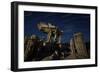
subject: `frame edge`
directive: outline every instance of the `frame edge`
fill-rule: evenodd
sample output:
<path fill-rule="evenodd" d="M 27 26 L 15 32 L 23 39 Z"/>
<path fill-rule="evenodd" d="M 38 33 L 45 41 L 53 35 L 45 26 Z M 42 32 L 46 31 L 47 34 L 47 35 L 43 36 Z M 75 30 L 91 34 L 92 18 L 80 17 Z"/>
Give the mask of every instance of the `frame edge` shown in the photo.
<path fill-rule="evenodd" d="M 40 70 L 45 70 L 58 69 L 73 68 L 89 67 L 94 67 L 98 66 L 97 57 L 97 45 L 98 47 L 97 43 L 98 45 L 97 40 L 98 37 L 97 36 L 98 31 L 97 30 L 97 18 L 98 20 L 97 16 L 98 10 L 97 6 L 87 6 L 75 5 L 68 5 L 68 7 L 72 7 L 75 6 L 76 9 L 76 7 L 81 8 L 88 8 L 95 9 L 96 10 L 95 14 L 96 12 L 96 17 L 95 22 L 96 20 L 95 24 L 96 23 L 95 27 L 96 29 L 95 30 L 96 34 L 95 32 L 96 38 L 95 37 L 96 42 L 95 40 L 96 47 L 95 45 L 96 49 L 95 64 L 87 65 L 83 65 L 69 66 L 63 66 L 53 67 L 49 67 L 35 68 L 27 68 L 23 69 L 25 68 L 21 69 L 18 69 L 18 40 L 17 42 L 18 38 L 19 37 L 15 37 L 18 36 L 18 24 L 17 26 L 18 22 L 18 15 L 17 17 L 18 13 L 18 5 L 31 5 L 34 3 L 32 2 L 23 2 L 13 1 L 15 2 L 11 2 L 11 71 L 17 72 L 20 71 L 25 71 Z M 42 3 L 35 3 L 35 5 L 46 6 L 53 6 L 51 5 L 56 6 L 57 5 L 57 7 L 64 7 L 65 6 L 66 8 L 66 5 L 62 4 L 54 4 Z"/>

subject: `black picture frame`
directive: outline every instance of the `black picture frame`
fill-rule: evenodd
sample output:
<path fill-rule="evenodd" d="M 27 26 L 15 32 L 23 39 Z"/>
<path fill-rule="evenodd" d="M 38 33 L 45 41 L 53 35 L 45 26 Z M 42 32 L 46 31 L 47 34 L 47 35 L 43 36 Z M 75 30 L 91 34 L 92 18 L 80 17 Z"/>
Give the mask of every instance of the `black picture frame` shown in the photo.
<path fill-rule="evenodd" d="M 88 67 L 92 67 L 97 66 L 97 15 L 98 17 L 97 12 L 97 6 L 90 6 L 76 5 L 71 5 L 59 4 L 55 4 L 41 3 L 26 2 L 20 2 L 14 1 L 16 2 L 11 2 L 11 70 L 14 71 L 24 71 L 39 70 L 43 70 L 54 69 L 58 69 L 71 68 L 75 68 Z M 18 56 L 18 32 L 19 34 L 18 29 L 18 15 L 19 17 L 18 10 L 18 6 L 20 5 L 24 5 L 29 6 L 27 5 L 31 6 L 29 5 L 33 6 L 32 5 L 38 6 L 42 6 L 55 7 L 62 7 L 67 8 L 65 7 L 74 8 L 78 8 L 82 9 L 80 8 L 87 9 L 94 9 L 95 11 L 95 64 L 90 64 L 80 65 L 66 66 L 58 66 L 46 67 L 32 68 L 18 68 L 18 59 L 19 61 Z"/>

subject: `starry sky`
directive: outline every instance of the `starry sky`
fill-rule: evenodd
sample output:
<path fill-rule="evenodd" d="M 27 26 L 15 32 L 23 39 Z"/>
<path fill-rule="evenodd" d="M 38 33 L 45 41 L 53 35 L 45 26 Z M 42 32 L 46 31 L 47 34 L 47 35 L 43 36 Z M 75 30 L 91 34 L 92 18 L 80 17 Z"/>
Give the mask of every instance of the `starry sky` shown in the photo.
<path fill-rule="evenodd" d="M 37 25 L 39 22 L 51 23 L 52 24 L 56 26 L 61 30 L 63 31 L 62 38 L 61 42 L 62 41 L 63 43 L 68 42 L 69 42 L 71 38 L 72 38 L 74 33 L 81 32 L 83 33 L 85 41 L 86 42 L 90 41 L 90 14 L 82 14 L 68 13 L 64 13 L 48 12 L 38 12 L 28 11 L 24 11 L 24 36 L 31 36 L 33 34 L 37 35 L 38 37 L 42 39 L 43 38 L 45 37 L 46 39 L 46 34 L 38 30 Z"/>

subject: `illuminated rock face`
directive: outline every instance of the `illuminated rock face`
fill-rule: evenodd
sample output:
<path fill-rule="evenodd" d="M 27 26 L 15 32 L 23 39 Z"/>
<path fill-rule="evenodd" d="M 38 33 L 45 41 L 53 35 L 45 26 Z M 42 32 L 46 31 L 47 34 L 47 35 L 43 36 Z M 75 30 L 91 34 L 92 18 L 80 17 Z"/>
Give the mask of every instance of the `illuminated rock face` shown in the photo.
<path fill-rule="evenodd" d="M 48 24 L 41 22 L 38 24 L 37 25 L 39 30 L 44 32 L 45 33 L 49 33 L 51 31 L 49 30 L 55 31 L 56 29 L 57 28 L 53 25 L 49 23 Z"/>
<path fill-rule="evenodd" d="M 74 41 L 77 54 L 77 57 L 80 58 L 87 58 L 88 56 L 85 43 L 83 37 L 82 33 L 77 33 L 75 34 L 74 35 Z"/>
<path fill-rule="evenodd" d="M 34 52 L 33 54 L 34 50 L 38 49 L 36 48 L 34 48 L 36 47 L 34 46 L 38 44 L 38 46 L 39 46 L 38 41 L 39 43 L 39 37 L 35 35 L 33 35 L 29 37 L 25 37 L 24 40 L 25 40 L 24 43 L 24 59 L 25 61 L 32 60 L 33 57 L 34 59 Z"/>
<path fill-rule="evenodd" d="M 68 57 L 73 59 L 76 58 L 88 58 L 88 55 L 85 43 L 83 37 L 82 33 L 79 32 L 79 33 L 74 34 L 74 36 L 70 41 L 70 45 L 71 55 Z"/>
<path fill-rule="evenodd" d="M 70 46 L 71 54 L 70 52 L 71 55 L 67 58 L 72 58 L 72 59 L 76 58 L 75 45 L 73 37 L 70 41 Z"/>
<path fill-rule="evenodd" d="M 53 42 L 61 43 L 61 37 L 62 31 L 60 30 L 55 26 L 50 23 L 46 24 L 47 23 L 39 23 L 38 25 L 38 29 L 43 32 L 47 34 L 47 41 L 45 41 L 50 43 Z"/>

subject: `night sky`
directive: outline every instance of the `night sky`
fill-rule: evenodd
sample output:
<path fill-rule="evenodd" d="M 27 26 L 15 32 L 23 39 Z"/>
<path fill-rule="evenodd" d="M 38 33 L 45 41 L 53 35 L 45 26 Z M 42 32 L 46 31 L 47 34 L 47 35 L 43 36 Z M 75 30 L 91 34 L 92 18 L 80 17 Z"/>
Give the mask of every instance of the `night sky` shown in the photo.
<path fill-rule="evenodd" d="M 67 42 L 69 42 L 71 38 L 72 38 L 74 33 L 78 32 L 82 32 L 84 36 L 85 42 L 91 41 L 90 40 L 90 14 L 82 14 L 66 13 L 58 13 L 52 12 L 54 13 L 50 12 L 38 12 L 24 11 L 24 36 L 31 36 L 33 34 L 37 35 L 40 39 L 41 38 L 46 37 L 46 34 L 38 30 L 37 25 L 39 22 L 51 23 L 52 24 L 56 26 L 61 30 L 63 30 L 62 39 L 61 41 L 64 43 Z"/>

